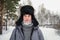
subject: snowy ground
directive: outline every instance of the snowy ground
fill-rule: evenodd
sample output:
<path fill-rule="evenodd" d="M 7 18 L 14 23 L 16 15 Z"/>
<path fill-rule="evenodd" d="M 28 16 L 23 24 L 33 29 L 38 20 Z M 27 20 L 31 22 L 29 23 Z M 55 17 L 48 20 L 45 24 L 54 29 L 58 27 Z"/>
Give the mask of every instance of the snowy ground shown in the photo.
<path fill-rule="evenodd" d="M 44 28 L 40 27 L 40 29 L 41 29 L 45 40 L 60 40 L 60 30 L 58 30 L 50 28 Z"/>
<path fill-rule="evenodd" d="M 5 30 L 3 30 L 3 34 L 1 35 L 0 36 L 0 40 L 9 40 L 9 39 L 14 28 L 15 27 L 9 27 L 7 31 Z"/>
<path fill-rule="evenodd" d="M 60 31 L 59 31 L 55 29 L 50 28 L 46 28 L 40 27 L 40 29 L 41 29 L 45 40 L 60 40 L 60 32 L 59 34 Z M 5 30 L 3 30 L 3 34 L 1 35 L 0 36 L 0 40 L 9 40 L 9 39 L 14 28 L 15 27 L 9 27 L 7 31 Z"/>

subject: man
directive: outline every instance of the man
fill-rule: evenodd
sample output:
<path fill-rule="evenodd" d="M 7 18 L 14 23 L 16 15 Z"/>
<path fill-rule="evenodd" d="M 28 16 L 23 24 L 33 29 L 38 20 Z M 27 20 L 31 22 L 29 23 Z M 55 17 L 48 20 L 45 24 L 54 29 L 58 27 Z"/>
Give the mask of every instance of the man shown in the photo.
<path fill-rule="evenodd" d="M 26 5 L 24 6 L 20 9 L 21 13 L 21 15 L 19 19 L 17 20 L 16 24 L 16 28 L 13 30 L 10 40 L 44 40 L 42 33 L 38 26 L 38 24 L 39 24 L 34 15 L 34 8 L 33 7 L 29 5 Z"/>

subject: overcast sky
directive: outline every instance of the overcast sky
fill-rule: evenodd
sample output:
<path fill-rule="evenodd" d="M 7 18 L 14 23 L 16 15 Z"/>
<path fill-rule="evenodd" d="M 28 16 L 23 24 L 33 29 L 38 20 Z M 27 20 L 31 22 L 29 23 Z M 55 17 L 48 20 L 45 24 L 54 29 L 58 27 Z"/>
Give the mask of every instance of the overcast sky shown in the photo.
<path fill-rule="evenodd" d="M 35 9 L 39 8 L 37 7 L 43 3 L 44 3 L 45 8 L 48 10 L 56 12 L 57 10 L 59 12 L 58 15 L 60 12 L 60 0 L 31 0 L 33 5 L 35 8 Z"/>
<path fill-rule="evenodd" d="M 33 4 L 33 5 L 37 6 L 35 5 L 39 6 L 40 4 L 44 3 L 45 8 L 50 10 L 53 11 L 60 11 L 60 0 L 31 0 Z"/>
<path fill-rule="evenodd" d="M 31 0 L 32 4 L 36 10 L 38 10 L 38 6 L 42 4 L 43 3 L 44 3 L 44 7 L 48 10 L 56 12 L 56 11 L 60 12 L 60 0 Z M 22 1 L 24 1 L 22 0 L 20 0 Z M 25 1 L 27 0 L 24 0 Z"/>

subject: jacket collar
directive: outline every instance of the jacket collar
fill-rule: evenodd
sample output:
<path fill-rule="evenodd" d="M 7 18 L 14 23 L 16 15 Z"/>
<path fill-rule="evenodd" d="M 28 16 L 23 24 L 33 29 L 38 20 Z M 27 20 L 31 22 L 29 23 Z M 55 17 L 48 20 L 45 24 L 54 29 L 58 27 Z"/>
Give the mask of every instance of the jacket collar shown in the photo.
<path fill-rule="evenodd" d="M 22 27 L 22 25 L 18 26 L 16 26 L 17 29 L 21 29 Z M 36 30 L 39 28 L 38 26 L 34 27 L 33 25 L 33 29 Z"/>

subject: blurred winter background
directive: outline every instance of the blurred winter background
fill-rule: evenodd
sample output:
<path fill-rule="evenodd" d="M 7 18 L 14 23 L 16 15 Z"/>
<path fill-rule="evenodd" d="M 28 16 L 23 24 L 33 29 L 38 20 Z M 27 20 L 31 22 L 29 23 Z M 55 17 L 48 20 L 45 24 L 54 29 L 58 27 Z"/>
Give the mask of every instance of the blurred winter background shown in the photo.
<path fill-rule="evenodd" d="M 59 3 L 60 5 L 60 0 L 0 0 L 0 40 L 9 40 L 10 37 L 12 32 L 15 27 L 15 23 L 18 19 L 20 15 L 20 8 L 25 5 L 30 5 L 34 7 L 35 11 L 35 16 L 39 22 L 39 26 L 42 31 L 43 35 L 45 40 L 60 40 L 60 7 Z"/>

